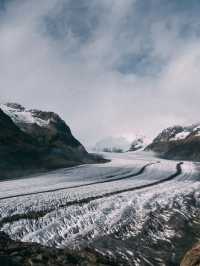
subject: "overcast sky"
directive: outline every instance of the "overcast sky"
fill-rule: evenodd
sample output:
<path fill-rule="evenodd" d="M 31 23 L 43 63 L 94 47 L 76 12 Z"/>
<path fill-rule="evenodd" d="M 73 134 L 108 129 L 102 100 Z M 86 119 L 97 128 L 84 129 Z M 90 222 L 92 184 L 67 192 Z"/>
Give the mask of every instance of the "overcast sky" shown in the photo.
<path fill-rule="evenodd" d="M 135 134 L 142 134 L 153 137 L 163 128 L 176 124 L 190 124 L 199 120 L 200 97 L 200 0 L 194 0 L 28 0 L 0 0 L 0 101 L 18 102 L 28 107 L 54 111 L 60 114 L 71 128 L 75 136 L 86 145 L 90 145 L 107 135 L 131 137 Z"/>

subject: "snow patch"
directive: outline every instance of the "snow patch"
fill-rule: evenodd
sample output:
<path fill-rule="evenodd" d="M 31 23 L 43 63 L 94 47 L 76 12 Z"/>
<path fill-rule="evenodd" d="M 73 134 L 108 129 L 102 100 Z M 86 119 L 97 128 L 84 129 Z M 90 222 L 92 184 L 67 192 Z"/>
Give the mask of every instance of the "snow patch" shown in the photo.
<path fill-rule="evenodd" d="M 131 151 L 144 150 L 151 142 L 151 140 L 146 137 L 141 135 L 142 136 L 136 136 L 135 140 L 131 143 L 131 147 L 130 148 Z"/>
<path fill-rule="evenodd" d="M 29 124 L 36 124 L 41 127 L 45 127 L 49 125 L 50 120 L 44 120 L 34 116 L 31 110 L 28 110 L 20 106 L 17 107 L 17 106 L 13 104 L 13 108 L 11 104 L 0 104 L 0 107 L 4 113 L 8 115 L 13 121 L 14 123 L 18 124 L 22 123 Z"/>
<path fill-rule="evenodd" d="M 187 138 L 187 135 L 188 137 L 191 133 L 192 132 L 184 131 L 179 133 L 178 133 L 172 138 L 169 140 L 172 141 L 183 140 Z"/>

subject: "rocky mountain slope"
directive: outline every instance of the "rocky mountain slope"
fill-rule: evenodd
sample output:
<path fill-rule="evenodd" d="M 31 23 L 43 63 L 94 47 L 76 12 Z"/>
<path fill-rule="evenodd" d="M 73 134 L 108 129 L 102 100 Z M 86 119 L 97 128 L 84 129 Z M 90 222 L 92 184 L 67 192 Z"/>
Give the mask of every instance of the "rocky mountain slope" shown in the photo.
<path fill-rule="evenodd" d="M 60 249 L 44 247 L 38 244 L 32 243 L 25 243 L 18 241 L 11 240 L 4 232 L 0 232 L 0 265 L 5 266 L 41 266 L 45 265 L 52 266 L 61 266 L 65 265 L 72 266 L 106 266 L 113 265 L 109 260 L 102 256 L 89 249 L 77 252 L 78 251 L 74 252 L 67 249 Z"/>
<path fill-rule="evenodd" d="M 162 157 L 170 159 L 192 160 L 196 161 L 200 161 L 200 124 L 195 124 L 197 125 L 193 125 L 186 127 L 178 126 L 170 127 L 162 131 L 153 141 L 146 149 L 147 150 L 151 150 L 155 152 Z"/>
<path fill-rule="evenodd" d="M 73 136 L 70 129 L 62 119 L 56 114 L 52 112 L 45 112 L 37 110 L 28 110 L 18 104 L 10 104 L 0 105 L 0 125 L 1 129 L 0 134 L 0 172 L 1 174 L 0 179 L 8 178 L 36 172 L 64 167 L 72 166 L 80 164 L 97 162 L 102 159 L 97 158 L 92 155 L 88 154 L 82 144 L 77 140 Z"/>

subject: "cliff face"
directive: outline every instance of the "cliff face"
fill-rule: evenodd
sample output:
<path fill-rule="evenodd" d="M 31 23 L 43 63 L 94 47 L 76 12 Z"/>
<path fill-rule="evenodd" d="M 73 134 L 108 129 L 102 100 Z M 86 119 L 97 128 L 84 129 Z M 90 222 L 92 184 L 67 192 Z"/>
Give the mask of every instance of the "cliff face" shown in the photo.
<path fill-rule="evenodd" d="M 80 164 L 97 162 L 99 160 L 88 153 L 80 142 L 74 138 L 69 127 L 66 124 L 58 115 L 52 112 L 45 112 L 37 110 L 27 110 L 19 104 L 7 104 L 5 105 L 0 105 L 0 129 L 1 127 L 0 136 L 0 172 L 1 174 L 0 179 L 8 178 L 27 174 L 35 172 L 77 165 Z"/>
<path fill-rule="evenodd" d="M 2 109 L 12 120 L 20 129 L 29 135 L 37 139 L 38 142 L 42 145 L 59 145 L 60 142 L 63 145 L 74 147 L 80 147 L 84 152 L 85 150 L 83 146 L 82 146 L 80 142 L 73 137 L 70 128 L 66 124 L 56 113 L 37 110 L 28 110 L 18 104 L 12 103 L 8 103 L 8 104 L 0 106 Z"/>
<path fill-rule="evenodd" d="M 12 121 L 7 115 L 0 110 L 0 155 L 0 178 L 3 179 L 3 178 L 15 175 L 16 177 L 21 171 L 25 170 L 26 166 L 31 170 L 32 167 L 30 162 L 33 161 L 36 168 L 38 155 L 37 142 L 33 138 L 20 130 Z"/>
<path fill-rule="evenodd" d="M 191 160 L 196 161 L 200 161 L 200 128 L 199 123 L 198 125 L 194 125 L 186 127 L 178 126 L 168 128 L 162 131 L 153 141 L 146 149 L 147 150 L 151 150 L 155 152 L 162 157 L 169 159 Z"/>

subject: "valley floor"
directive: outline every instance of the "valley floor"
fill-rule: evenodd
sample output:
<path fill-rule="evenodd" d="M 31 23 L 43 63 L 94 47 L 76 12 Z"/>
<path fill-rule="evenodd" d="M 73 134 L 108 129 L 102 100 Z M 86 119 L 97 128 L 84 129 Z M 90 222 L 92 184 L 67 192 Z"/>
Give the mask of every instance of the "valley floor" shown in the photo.
<path fill-rule="evenodd" d="M 132 152 L 121 154 L 103 154 L 112 161 L 106 164 L 86 165 L 58 170 L 24 179 L 0 182 L 0 230 L 5 232 L 14 239 L 26 242 L 36 242 L 42 245 L 61 248 L 66 247 L 74 249 L 79 249 L 89 247 L 99 253 L 110 258 L 116 265 L 134 265 L 138 266 L 149 265 L 162 265 L 171 266 L 179 265 L 183 255 L 200 237 L 200 213 L 199 209 L 200 199 L 200 163 L 164 160 L 156 158 L 151 153 L 143 152 Z"/>

